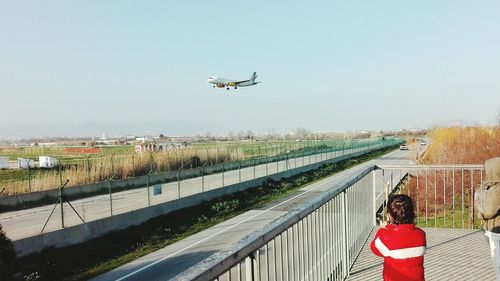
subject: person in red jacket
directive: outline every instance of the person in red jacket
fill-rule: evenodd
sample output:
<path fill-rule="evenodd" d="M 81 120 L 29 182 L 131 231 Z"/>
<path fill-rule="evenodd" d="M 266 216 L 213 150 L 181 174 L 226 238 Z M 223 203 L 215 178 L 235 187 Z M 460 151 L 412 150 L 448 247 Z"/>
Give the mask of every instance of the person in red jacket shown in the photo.
<path fill-rule="evenodd" d="M 373 253 L 384 258 L 383 280 L 388 281 L 421 281 L 425 280 L 424 271 L 424 255 L 426 251 L 426 235 L 423 230 L 415 226 L 414 219 L 415 217 L 412 199 L 406 195 L 394 195 L 389 198 L 387 208 L 389 223 L 383 222 L 370 246 Z"/>

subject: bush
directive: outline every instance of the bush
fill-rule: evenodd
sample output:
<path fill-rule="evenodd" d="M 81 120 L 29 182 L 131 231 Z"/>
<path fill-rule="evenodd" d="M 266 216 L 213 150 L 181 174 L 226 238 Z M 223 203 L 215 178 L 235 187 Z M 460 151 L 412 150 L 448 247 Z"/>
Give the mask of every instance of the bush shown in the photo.
<path fill-rule="evenodd" d="M 10 266 L 16 257 L 14 246 L 10 239 L 6 236 L 2 229 L 0 224 L 0 280 L 7 280 L 12 273 L 12 266 Z"/>
<path fill-rule="evenodd" d="M 234 200 L 218 202 L 214 203 L 211 207 L 212 211 L 216 213 L 223 214 L 228 214 L 235 210 L 239 207 L 239 201 L 238 199 L 234 199 Z"/>

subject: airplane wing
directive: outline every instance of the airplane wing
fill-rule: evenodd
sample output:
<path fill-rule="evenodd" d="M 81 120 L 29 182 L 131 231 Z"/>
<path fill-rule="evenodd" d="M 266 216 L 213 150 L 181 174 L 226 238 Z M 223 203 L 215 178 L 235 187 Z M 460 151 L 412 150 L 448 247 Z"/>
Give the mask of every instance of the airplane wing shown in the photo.
<path fill-rule="evenodd" d="M 242 83 L 252 81 L 250 80 L 242 80 L 238 81 L 228 81 L 227 84 L 229 86 L 237 86 Z"/>

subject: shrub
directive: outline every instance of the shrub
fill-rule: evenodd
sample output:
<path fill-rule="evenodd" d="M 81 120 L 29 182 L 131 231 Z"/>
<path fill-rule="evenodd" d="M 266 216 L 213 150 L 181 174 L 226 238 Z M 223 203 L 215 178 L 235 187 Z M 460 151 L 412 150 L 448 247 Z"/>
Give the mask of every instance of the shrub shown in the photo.
<path fill-rule="evenodd" d="M 239 207 L 239 203 L 240 203 L 238 199 L 234 199 L 234 200 L 218 202 L 214 203 L 215 204 L 211 206 L 212 211 L 216 213 L 224 214 L 228 214 L 235 210 Z"/>
<path fill-rule="evenodd" d="M 11 264 L 14 260 L 16 256 L 14 246 L 10 239 L 6 236 L 2 229 L 0 224 L 0 280 L 5 280 L 9 277 L 12 272 Z"/>
<path fill-rule="evenodd" d="M 485 127 L 469 127 L 467 128 L 453 127 L 451 128 L 438 128 L 429 133 L 431 140 L 431 144 L 423 160 L 424 163 L 437 164 L 449 163 L 458 164 L 483 164 L 485 160 L 500 156 L 500 127 L 495 127 L 491 128 Z"/>

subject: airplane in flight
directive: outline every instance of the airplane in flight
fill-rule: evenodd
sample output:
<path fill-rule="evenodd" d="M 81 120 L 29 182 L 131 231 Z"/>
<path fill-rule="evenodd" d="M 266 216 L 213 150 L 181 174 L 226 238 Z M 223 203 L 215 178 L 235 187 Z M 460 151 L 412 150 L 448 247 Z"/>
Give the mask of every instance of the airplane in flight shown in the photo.
<path fill-rule="evenodd" d="M 249 80 L 231 80 L 219 77 L 211 77 L 206 81 L 209 83 L 213 84 L 213 87 L 223 88 L 225 87 L 229 91 L 230 87 L 234 87 L 235 90 L 239 87 L 243 87 L 252 86 L 257 84 L 261 82 L 255 82 L 257 76 L 256 72 L 255 73 L 254 71 Z"/>

